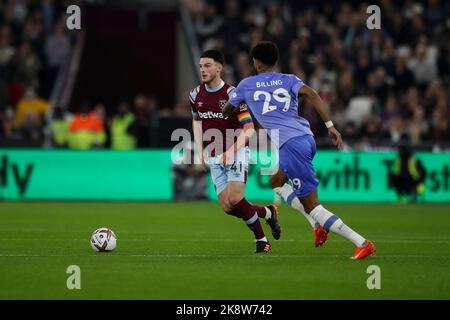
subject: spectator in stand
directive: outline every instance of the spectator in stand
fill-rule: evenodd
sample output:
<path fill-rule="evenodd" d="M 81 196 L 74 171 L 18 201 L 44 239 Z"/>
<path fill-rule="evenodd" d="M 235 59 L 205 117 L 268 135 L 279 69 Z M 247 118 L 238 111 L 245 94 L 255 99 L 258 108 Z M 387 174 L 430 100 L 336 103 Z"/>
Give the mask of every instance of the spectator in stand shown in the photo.
<path fill-rule="evenodd" d="M 441 108 L 446 109 L 447 103 L 446 94 L 445 90 L 442 85 L 442 82 L 438 80 L 433 80 L 429 85 L 425 93 L 424 102 L 425 110 L 427 115 L 431 115 L 433 110 Z"/>
<path fill-rule="evenodd" d="M 0 113 L 4 113 L 7 107 L 7 90 L 6 81 L 0 77 Z"/>
<path fill-rule="evenodd" d="M 352 145 L 357 142 L 360 137 L 359 133 L 356 126 L 354 122 L 347 122 L 343 130 L 342 137 L 343 135 L 344 143 L 347 145 Z"/>
<path fill-rule="evenodd" d="M 102 121 L 95 112 L 89 110 L 88 104 L 83 104 L 79 111 L 75 115 L 69 126 L 69 133 L 68 146 L 72 149 L 84 150 L 96 148 L 103 148 L 106 138 L 104 127 Z"/>
<path fill-rule="evenodd" d="M 8 69 L 8 73 L 11 77 L 11 79 L 16 81 L 27 86 L 31 86 L 37 88 L 39 85 L 39 73 L 42 67 L 42 63 L 29 42 L 23 42 L 19 47 L 15 55 L 11 59 Z"/>
<path fill-rule="evenodd" d="M 7 91 L 6 82 L 0 76 L 0 137 L 4 138 L 12 136 L 14 124 L 13 119 L 13 112 L 11 107 L 7 105 Z"/>
<path fill-rule="evenodd" d="M 53 147 L 62 148 L 67 147 L 69 136 L 69 128 L 72 118 L 72 116 L 66 112 L 64 108 L 60 106 L 56 106 L 53 110 L 52 117 L 50 125 L 50 129 L 52 138 L 52 143 Z"/>
<path fill-rule="evenodd" d="M 97 117 L 101 120 L 105 133 L 105 137 L 104 146 L 105 148 L 109 148 L 111 144 L 111 138 L 109 122 L 107 114 L 106 108 L 103 104 L 99 103 L 94 106 L 94 107 L 93 111 Z"/>
<path fill-rule="evenodd" d="M 414 76 L 407 66 L 407 58 L 404 53 L 400 53 L 402 54 L 397 54 L 396 59 L 394 72 L 392 75 L 395 83 L 394 85 L 395 91 L 397 95 L 406 91 L 410 87 L 414 84 Z"/>
<path fill-rule="evenodd" d="M 13 110 L 17 110 L 18 103 L 25 97 L 26 88 L 31 87 L 35 88 L 36 94 L 44 99 L 48 99 L 53 86 L 55 74 L 55 66 L 61 67 L 62 57 L 67 54 L 67 39 L 62 41 L 58 34 L 58 27 L 53 26 L 55 21 L 60 21 L 59 29 L 64 31 L 66 14 L 65 10 L 67 6 L 66 1 L 45 0 L 41 1 L 12 1 L 0 2 L 0 42 L 0 109 L 9 106 Z M 19 141 L 24 134 L 30 137 L 30 135 L 17 127 L 16 122 L 27 122 L 28 128 L 43 128 L 44 123 L 40 112 L 31 112 L 32 115 L 26 115 L 30 112 L 20 112 L 19 120 L 14 120 L 15 129 L 11 131 L 11 116 L 3 114 L 2 119 L 8 118 L 8 121 L 4 121 L 3 130 L 8 132 L 8 136 L 14 136 L 14 140 Z M 74 0 L 70 4 L 80 4 L 78 0 Z M 31 136 L 38 137 L 34 132 Z M 56 33 L 50 34 L 56 28 Z M 6 95 L 3 89 L 6 88 Z M 42 131 L 39 136 L 43 136 Z M 49 77 L 50 73 L 54 76 Z"/>
<path fill-rule="evenodd" d="M 48 36 L 45 43 L 45 53 L 47 64 L 45 80 L 46 87 L 45 90 L 45 96 L 49 97 L 54 83 L 55 83 L 58 73 L 63 65 L 65 64 L 69 57 L 71 50 L 71 45 L 69 37 L 65 33 L 66 28 L 64 19 L 62 19 L 55 25 L 53 33 Z"/>
<path fill-rule="evenodd" d="M 415 82 L 423 87 L 433 80 L 437 78 L 437 72 L 436 53 L 428 48 L 424 42 L 422 42 L 417 45 L 415 53 L 415 57 L 410 61 L 409 66 L 413 73 L 415 78 Z"/>
<path fill-rule="evenodd" d="M 234 55 L 239 49 L 242 43 L 242 36 L 246 34 L 248 30 L 241 12 L 240 2 L 236 0 L 226 0 L 225 4 L 225 8 L 224 19 L 222 24 L 221 33 L 221 37 L 223 38 L 225 46 L 223 51 L 227 62 L 233 59 Z"/>
<path fill-rule="evenodd" d="M 394 95 L 390 95 L 387 99 L 385 105 L 385 106 L 381 112 L 381 120 L 385 130 L 387 128 L 386 127 L 392 119 L 397 117 L 401 117 L 401 112 L 400 112 L 398 103 L 395 96 Z"/>
<path fill-rule="evenodd" d="M 136 144 L 137 148 L 150 148 L 152 145 L 152 141 L 151 137 L 152 133 L 152 125 L 157 117 L 157 103 L 155 99 L 151 97 L 149 98 L 143 94 L 139 94 L 135 96 L 133 105 L 135 117 L 135 119 L 132 123 L 129 128 L 129 133 L 136 137 Z"/>
<path fill-rule="evenodd" d="M 15 116 L 15 121 L 14 126 L 16 129 L 20 129 L 24 123 L 26 117 L 28 113 L 35 113 L 37 117 L 39 117 L 42 122 L 45 114 L 49 109 L 49 104 L 47 101 L 37 97 L 35 90 L 33 88 L 29 87 L 26 91 L 24 96 L 19 102 L 16 109 Z"/>
<path fill-rule="evenodd" d="M 385 67 L 380 66 L 375 69 L 374 72 L 369 75 L 369 83 L 368 83 L 370 90 L 377 98 L 379 103 L 383 105 L 385 104 L 387 97 L 393 90 L 393 81 L 386 73 Z"/>
<path fill-rule="evenodd" d="M 417 107 L 419 108 L 414 109 L 413 115 L 408 125 L 409 129 L 410 141 L 412 144 L 417 145 L 424 141 L 428 134 L 429 129 L 429 125 L 425 118 L 425 114 L 423 108 Z"/>
<path fill-rule="evenodd" d="M 421 96 L 417 88 L 416 87 L 412 87 L 410 88 L 409 88 L 406 94 L 404 103 L 402 107 L 402 116 L 407 119 L 412 118 L 413 114 L 416 109 L 422 109 L 421 102 Z"/>
<path fill-rule="evenodd" d="M 376 112 L 386 118 L 381 128 L 377 119 L 366 122 L 363 129 L 358 125 L 362 120 L 355 121 L 357 131 L 362 130 L 367 137 L 375 136 L 387 143 L 403 140 L 417 142 L 444 136 L 446 131 L 444 121 L 432 120 L 437 104 L 436 87 L 429 96 L 423 95 L 435 80 L 441 82 L 443 88 L 448 88 L 450 79 L 450 45 L 448 41 L 448 27 L 445 19 L 450 15 L 450 4 L 437 0 L 414 2 L 381 1 L 379 4 L 383 13 L 382 30 L 368 30 L 365 26 L 367 3 L 357 5 L 351 1 L 334 2 L 330 1 L 319 1 L 312 4 L 299 1 L 266 1 L 262 2 L 248 1 L 222 0 L 213 3 L 218 7 L 216 21 L 223 19 L 224 32 L 208 37 L 200 30 L 202 44 L 208 44 L 209 48 L 226 49 L 228 69 L 233 71 L 233 77 L 236 84 L 250 73 L 244 56 L 254 44 L 261 40 L 274 40 L 281 49 L 279 68 L 282 72 L 293 73 L 306 82 L 310 82 L 317 91 L 327 97 L 329 106 L 339 114 L 344 114 L 354 96 L 373 97 L 374 105 L 381 106 Z M 313 133 L 319 138 L 327 134 L 315 119 L 309 118 Z M 440 104 L 448 106 L 449 97 L 448 90 L 444 89 Z M 197 14 L 191 2 L 184 0 L 190 3 L 189 9 L 195 18 Z M 380 130 L 379 135 L 372 131 L 373 127 Z M 302 111 L 308 118 L 308 109 Z M 426 127 L 432 122 L 432 129 Z M 398 112 L 405 118 L 398 117 Z"/>
<path fill-rule="evenodd" d="M 6 67 L 14 55 L 16 51 L 15 47 L 13 46 L 12 45 L 12 32 L 10 27 L 6 25 L 2 26 L 0 26 L 0 68 L 3 72 L 0 73 L 2 76 L 6 75 Z"/>
<path fill-rule="evenodd" d="M 30 111 L 26 113 L 24 121 L 20 129 L 20 133 L 24 140 L 30 143 L 30 146 L 41 146 L 43 142 L 43 126 L 42 119 L 36 111 Z"/>
<path fill-rule="evenodd" d="M 195 27 L 197 32 L 201 38 L 201 40 L 205 40 L 209 37 L 213 37 L 217 36 L 223 23 L 224 18 L 217 14 L 217 5 L 213 3 L 205 3 L 202 13 L 196 17 L 195 22 Z"/>
<path fill-rule="evenodd" d="M 380 123 L 378 117 L 371 115 L 373 114 L 368 114 L 362 124 L 360 132 L 360 136 L 364 139 L 364 138 L 368 141 L 378 141 L 380 137 Z"/>
<path fill-rule="evenodd" d="M 406 120 L 400 117 L 396 117 L 391 119 L 388 126 L 388 132 L 386 132 L 386 136 L 391 143 L 394 144 L 403 143 L 407 143 L 409 140 L 409 136 L 408 131 L 407 124 Z"/>
<path fill-rule="evenodd" d="M 364 92 L 365 90 L 368 86 L 368 76 L 370 73 L 372 67 L 370 63 L 369 57 L 367 51 L 363 49 L 361 49 L 358 53 L 357 57 L 357 61 L 355 71 L 354 77 L 356 86 L 357 86 L 358 92 Z"/>
<path fill-rule="evenodd" d="M 136 148 L 136 137 L 130 133 L 131 126 L 135 120 L 135 116 L 129 111 L 129 107 L 126 101 L 122 101 L 119 105 L 117 114 L 112 118 L 110 127 L 111 135 L 111 149 L 116 150 L 131 150 Z"/>
<path fill-rule="evenodd" d="M 450 140 L 450 129 L 449 118 L 447 117 L 445 118 L 439 118 L 436 122 L 433 132 L 433 137 L 437 144 L 445 144 L 449 142 Z"/>

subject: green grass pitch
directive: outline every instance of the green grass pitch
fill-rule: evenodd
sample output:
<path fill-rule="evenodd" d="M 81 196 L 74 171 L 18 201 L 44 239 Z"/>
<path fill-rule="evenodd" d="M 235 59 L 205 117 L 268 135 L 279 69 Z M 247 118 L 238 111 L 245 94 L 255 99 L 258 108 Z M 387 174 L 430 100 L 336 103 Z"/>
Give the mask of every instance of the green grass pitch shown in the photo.
<path fill-rule="evenodd" d="M 323 248 L 314 248 L 312 230 L 303 217 L 285 204 L 280 207 L 280 222 L 283 228 L 282 238 L 277 241 L 272 239 L 268 225 L 263 225 L 274 247 L 270 255 L 255 255 L 252 235 L 242 221 L 223 213 L 217 203 L 60 203 L 2 202 L 0 206 L 0 299 L 450 299 L 450 205 L 407 205 L 327 204 L 328 208 L 335 212 L 351 227 L 373 241 L 377 247 L 376 255 L 361 261 L 348 260 L 354 251 L 354 245 L 333 233 Z M 112 253 L 96 253 L 91 249 L 89 241 L 92 230 L 102 226 L 112 227 L 118 237 L 118 248 Z M 66 286 L 67 275 L 66 270 L 69 265 L 78 265 L 81 269 L 81 290 L 68 290 Z M 381 271 L 381 290 L 368 290 L 366 283 L 368 276 L 367 267 L 371 265 L 378 265 Z"/>

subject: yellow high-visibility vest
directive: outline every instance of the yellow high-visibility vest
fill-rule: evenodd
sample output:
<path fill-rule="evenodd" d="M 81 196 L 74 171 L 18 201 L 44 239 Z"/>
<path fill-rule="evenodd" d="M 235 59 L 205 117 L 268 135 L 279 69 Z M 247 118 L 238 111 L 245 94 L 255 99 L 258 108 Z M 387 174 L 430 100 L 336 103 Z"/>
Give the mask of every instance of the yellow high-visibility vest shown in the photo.
<path fill-rule="evenodd" d="M 64 145 L 68 141 L 69 133 L 69 120 L 67 119 L 62 119 L 60 120 L 53 120 L 51 123 L 51 128 L 53 135 L 54 140 L 57 145 L 60 146 Z"/>
<path fill-rule="evenodd" d="M 127 132 L 129 126 L 135 119 L 133 114 L 127 113 L 122 117 L 118 116 L 114 117 L 112 122 L 111 129 L 111 148 L 114 150 L 130 150 L 136 148 L 136 138 L 132 135 Z"/>
<path fill-rule="evenodd" d="M 86 130 L 80 130 L 75 132 L 69 132 L 68 145 L 70 149 L 87 150 L 93 148 L 94 144 L 101 145 L 106 141 L 106 136 L 104 132 L 98 132 Z"/>
<path fill-rule="evenodd" d="M 408 164 L 407 166 L 408 172 L 414 180 L 418 180 L 420 178 L 420 174 L 418 170 L 417 164 L 417 160 L 413 157 L 410 157 L 408 160 Z M 401 162 L 399 158 L 398 157 L 395 161 L 394 168 L 394 174 L 396 175 L 400 175 L 401 173 Z"/>

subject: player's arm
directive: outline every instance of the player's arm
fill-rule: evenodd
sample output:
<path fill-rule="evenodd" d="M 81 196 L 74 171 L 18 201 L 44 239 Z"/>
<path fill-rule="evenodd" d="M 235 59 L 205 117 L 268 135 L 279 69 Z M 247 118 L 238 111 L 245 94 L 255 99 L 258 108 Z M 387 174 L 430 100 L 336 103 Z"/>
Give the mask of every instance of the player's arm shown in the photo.
<path fill-rule="evenodd" d="M 202 124 L 201 120 L 200 120 L 194 116 L 192 123 L 193 130 L 194 136 L 194 140 L 197 150 L 198 150 L 201 164 L 201 167 L 205 172 L 206 170 L 204 159 L 203 140 Z"/>
<path fill-rule="evenodd" d="M 232 115 L 245 101 L 243 91 L 245 79 L 240 82 L 238 86 L 232 90 L 229 94 L 229 99 L 228 101 L 222 110 L 222 113 L 225 119 Z"/>
<path fill-rule="evenodd" d="M 224 108 L 222 109 L 222 113 L 225 119 L 232 115 L 233 112 L 235 111 L 236 107 L 234 106 L 228 101 Z"/>
<path fill-rule="evenodd" d="M 200 162 L 202 170 L 206 171 L 204 159 L 203 141 L 202 122 L 198 115 L 198 111 L 195 106 L 195 102 L 196 96 L 198 92 L 198 87 L 194 89 L 189 93 L 189 99 L 191 107 L 191 110 L 193 118 L 192 125 L 194 136 L 194 142 L 197 149 L 199 153 Z"/>
<path fill-rule="evenodd" d="M 246 143 L 255 132 L 253 123 L 250 115 L 247 108 L 243 94 L 243 80 L 235 90 L 231 91 L 229 95 L 229 100 L 221 111 L 225 119 L 231 116 L 236 112 L 239 111 L 237 117 L 242 127 L 242 131 L 239 135 L 235 143 L 222 155 L 221 160 L 222 163 L 227 163 L 227 159 L 232 159 L 237 151 L 246 144 Z"/>
<path fill-rule="evenodd" d="M 328 133 L 332 140 L 335 146 L 336 146 L 340 149 L 344 148 L 343 147 L 343 143 L 341 135 L 338 131 L 334 126 L 328 113 L 324 105 L 322 100 L 316 91 L 307 85 L 304 85 L 300 88 L 299 93 L 307 97 L 315 109 L 319 114 L 321 118 L 325 123 L 328 129 Z"/>
<path fill-rule="evenodd" d="M 224 153 L 223 154 L 221 158 L 221 163 L 226 164 L 229 160 L 234 158 L 234 156 L 239 149 L 246 145 L 246 144 L 254 133 L 255 133 L 254 125 L 252 121 L 251 120 L 243 124 L 241 132 L 237 138 L 235 143 Z"/>

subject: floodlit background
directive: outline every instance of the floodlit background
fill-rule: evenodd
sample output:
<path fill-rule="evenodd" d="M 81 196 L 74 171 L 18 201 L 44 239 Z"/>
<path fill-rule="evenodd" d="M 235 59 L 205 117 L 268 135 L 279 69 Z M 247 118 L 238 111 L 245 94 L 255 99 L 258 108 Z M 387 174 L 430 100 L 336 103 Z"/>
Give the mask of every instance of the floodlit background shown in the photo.
<path fill-rule="evenodd" d="M 333 120 L 343 133 L 349 149 L 366 149 L 406 142 L 427 150 L 448 148 L 450 138 L 448 93 L 449 69 L 449 4 L 444 1 L 404 1 L 401 6 L 392 1 L 381 1 L 381 30 L 366 29 L 367 3 L 320 1 L 309 2 L 291 1 L 170 1 L 4 1 L 0 4 L 0 83 L 1 145 L 11 147 L 62 147 L 71 140 L 61 140 L 54 124 L 62 117 L 74 116 L 84 108 L 91 110 L 100 118 L 106 137 L 90 148 L 115 149 L 110 122 L 125 105 L 140 125 L 129 148 L 155 148 L 169 146 L 167 131 L 178 126 L 189 127 L 190 112 L 186 92 L 198 83 L 197 59 L 203 50 L 217 48 L 225 53 L 227 64 L 223 77 L 229 83 L 235 85 L 243 78 L 254 74 L 248 55 L 250 47 L 262 39 L 276 41 L 281 51 L 280 72 L 294 73 L 318 91 L 333 114 Z M 315 135 L 324 146 L 328 144 L 325 127 L 306 102 L 301 111 L 310 121 Z M 67 5 L 78 4 L 81 8 L 81 30 L 67 30 L 65 22 Z M 153 120 L 145 125 L 141 124 L 146 116 Z"/>

